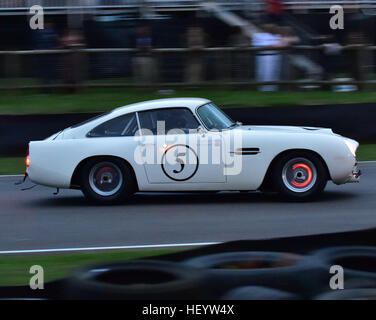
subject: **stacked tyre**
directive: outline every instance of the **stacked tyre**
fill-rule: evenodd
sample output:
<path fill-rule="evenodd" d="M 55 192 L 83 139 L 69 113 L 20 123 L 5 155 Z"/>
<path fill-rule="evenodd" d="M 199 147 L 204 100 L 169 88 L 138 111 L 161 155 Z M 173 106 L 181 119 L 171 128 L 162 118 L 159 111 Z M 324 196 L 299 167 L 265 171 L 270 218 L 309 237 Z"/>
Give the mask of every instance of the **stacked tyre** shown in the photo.
<path fill-rule="evenodd" d="M 372 247 L 347 246 L 321 249 L 306 255 L 279 252 L 247 251 L 220 253 L 212 254 L 191 258 L 180 263 L 154 260 L 140 260 L 96 265 L 79 270 L 66 280 L 64 287 L 64 298 L 79 299 L 174 300 L 191 300 L 214 299 L 237 300 L 281 300 L 304 299 L 334 300 L 341 299 L 376 299 L 376 249 Z M 331 290 L 330 285 L 331 276 L 330 269 L 333 265 L 341 266 L 344 271 L 344 290 Z"/>
<path fill-rule="evenodd" d="M 302 298 L 308 298 L 314 293 L 318 292 L 320 282 L 322 284 L 325 267 L 314 257 L 293 254 L 289 253 L 271 252 L 246 251 L 244 252 L 236 252 L 213 254 L 190 259 L 184 262 L 189 266 L 202 269 L 207 271 L 207 286 L 213 288 L 218 296 L 223 296 L 228 298 L 228 293 L 237 288 L 246 286 L 246 289 L 242 288 L 242 292 L 249 296 L 252 291 L 255 294 L 264 290 L 259 287 L 277 290 L 298 295 Z"/>
<path fill-rule="evenodd" d="M 343 272 L 343 290 L 332 290 L 328 289 L 329 285 L 329 278 L 334 275 L 328 273 L 328 277 L 325 288 L 323 287 L 322 293 L 315 298 L 319 300 L 349 300 L 368 299 L 376 300 L 376 250 L 374 247 L 360 246 L 341 246 L 339 247 L 330 247 L 313 252 L 312 255 L 326 265 L 327 265 L 328 271 L 331 266 L 338 266 L 342 268 Z"/>
<path fill-rule="evenodd" d="M 197 270 L 193 268 L 176 263 L 154 260 L 136 260 L 134 261 L 113 263 L 96 265 L 82 269 L 73 274 L 66 282 L 64 293 L 65 298 L 72 299 L 77 299 L 104 300 L 108 299 L 115 300 L 180 300 L 187 299 L 192 300 L 214 298 L 209 288 L 205 288 L 205 272 L 201 270 Z"/>

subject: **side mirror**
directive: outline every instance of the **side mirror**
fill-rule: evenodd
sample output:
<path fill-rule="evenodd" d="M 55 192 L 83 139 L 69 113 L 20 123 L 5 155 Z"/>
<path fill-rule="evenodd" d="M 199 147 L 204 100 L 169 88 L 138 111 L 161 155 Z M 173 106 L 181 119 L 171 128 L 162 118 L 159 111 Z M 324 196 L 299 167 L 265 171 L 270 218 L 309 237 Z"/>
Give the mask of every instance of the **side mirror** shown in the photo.
<path fill-rule="evenodd" d="M 239 126 L 242 126 L 243 124 L 243 123 L 238 121 L 235 123 Z"/>

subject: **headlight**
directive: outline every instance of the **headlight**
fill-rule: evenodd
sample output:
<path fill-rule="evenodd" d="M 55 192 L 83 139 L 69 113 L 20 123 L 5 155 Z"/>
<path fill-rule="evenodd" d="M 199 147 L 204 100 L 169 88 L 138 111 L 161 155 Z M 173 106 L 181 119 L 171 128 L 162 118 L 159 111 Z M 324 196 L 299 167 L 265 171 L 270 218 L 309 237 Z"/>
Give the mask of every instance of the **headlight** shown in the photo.
<path fill-rule="evenodd" d="M 347 146 L 354 157 L 356 157 L 356 152 L 359 145 L 360 144 L 356 141 L 351 139 L 345 138 L 344 137 L 344 141 Z"/>

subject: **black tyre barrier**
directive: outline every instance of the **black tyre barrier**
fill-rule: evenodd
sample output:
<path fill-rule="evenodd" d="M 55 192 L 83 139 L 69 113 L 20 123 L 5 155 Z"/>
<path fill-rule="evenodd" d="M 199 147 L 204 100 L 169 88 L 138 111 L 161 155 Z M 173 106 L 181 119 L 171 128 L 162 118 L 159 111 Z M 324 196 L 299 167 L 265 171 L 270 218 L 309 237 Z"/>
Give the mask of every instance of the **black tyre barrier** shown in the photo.
<path fill-rule="evenodd" d="M 303 299 L 315 299 L 319 295 L 330 292 L 329 281 L 332 274 L 329 274 L 330 265 L 328 263 L 324 264 L 321 258 L 312 257 L 312 253 L 316 255 L 319 252 L 323 252 L 323 248 L 332 247 L 337 250 L 339 246 L 361 246 L 367 250 L 376 248 L 376 228 L 369 228 L 371 229 L 304 236 L 297 236 L 285 238 L 280 238 L 253 240 L 247 240 L 235 241 L 212 245 L 199 247 L 194 249 L 175 252 L 148 258 L 144 256 L 143 261 L 157 260 L 175 264 L 202 256 L 230 252 L 230 253 L 246 251 L 272 251 L 277 249 L 283 252 L 292 252 L 296 254 L 307 255 L 307 258 L 318 267 L 316 272 L 297 272 L 300 278 L 304 277 L 303 281 L 304 296 L 301 291 L 296 290 L 292 291 L 296 286 L 294 276 L 292 281 L 287 282 L 288 287 L 284 289 L 277 289 L 294 293 Z M 72 292 L 76 286 L 75 284 L 72 288 L 71 281 L 75 276 L 68 279 L 62 279 L 50 282 L 46 282 L 44 290 L 31 290 L 29 285 L 19 286 L 0 286 L 0 299 L 18 298 L 25 299 L 46 299 L 50 300 L 77 299 L 81 298 L 88 299 L 87 288 L 85 290 Z M 231 289 L 238 287 L 255 285 L 255 284 L 241 283 L 237 285 L 230 285 L 230 289 L 225 291 L 220 295 L 216 295 L 212 292 L 204 291 L 209 289 L 208 278 L 204 279 L 200 278 L 199 291 L 197 295 L 197 300 L 209 294 L 209 299 L 216 299 L 221 297 Z M 376 288 L 376 281 L 368 277 L 357 279 L 345 279 L 345 289 Z M 213 287 L 218 286 L 222 289 L 222 283 L 210 281 Z M 256 284 L 264 287 L 276 288 L 277 286 L 272 286 L 265 284 Z M 317 281 L 321 281 L 319 290 L 317 290 L 317 285 L 313 286 Z M 94 295 L 89 291 L 89 297 Z M 274 271 L 279 271 L 274 267 Z M 366 260 L 367 264 L 370 260 Z M 314 289 L 310 292 L 310 288 Z"/>
<path fill-rule="evenodd" d="M 99 300 L 113 299 L 118 300 L 122 299 L 131 300 L 163 300 L 202 299 L 213 298 L 211 292 L 204 285 L 205 273 L 200 270 L 176 263 L 153 260 L 137 260 L 133 261 L 96 265 L 79 270 L 73 276 L 66 280 L 64 287 L 64 298 L 71 299 L 82 299 Z"/>
<path fill-rule="evenodd" d="M 374 125 L 376 117 L 376 109 L 373 103 L 360 103 L 356 104 L 321 105 L 301 106 L 254 107 L 250 108 L 233 106 L 223 109 L 232 119 L 243 122 L 244 124 L 259 125 L 286 125 L 311 126 L 332 128 L 334 132 L 357 140 L 363 143 L 374 143 L 376 140 L 376 126 Z M 27 147 L 28 141 L 41 140 L 65 128 L 98 115 L 98 113 L 68 113 L 64 114 L 45 114 L 23 115 L 0 115 L 0 156 L 26 156 Z"/>
<path fill-rule="evenodd" d="M 314 300 L 376 300 L 376 289 L 370 288 L 360 288 L 358 289 L 351 289 L 335 290 L 324 293 L 317 296 Z"/>
<path fill-rule="evenodd" d="M 207 269 L 208 274 L 207 283 L 211 287 L 221 296 L 231 289 L 242 286 L 264 286 L 280 290 L 284 290 L 301 295 L 302 297 L 307 298 L 318 293 L 321 288 L 326 269 L 316 258 L 309 256 L 297 255 L 288 253 L 253 251 L 221 253 L 197 257 L 185 261 L 184 263 L 190 266 L 198 268 Z"/>
<path fill-rule="evenodd" d="M 337 265 L 341 266 L 344 270 L 344 283 L 345 289 L 350 280 L 359 281 L 363 281 L 363 285 L 368 282 L 372 285 L 376 282 L 376 248 L 364 246 L 340 246 L 338 247 L 332 247 L 319 250 L 312 253 L 313 256 L 322 261 L 323 264 L 327 265 L 329 271 L 330 266 Z M 328 272 L 327 275 L 327 283 L 329 283 L 330 277 L 334 276 Z"/>
<path fill-rule="evenodd" d="M 296 295 L 289 292 L 271 288 L 259 286 L 242 286 L 244 287 L 239 287 L 231 290 L 224 295 L 221 299 L 224 300 L 298 300 L 299 296 Z"/>
<path fill-rule="evenodd" d="M 352 289 L 369 288 L 376 289 L 376 280 L 372 280 L 367 278 L 361 279 L 356 278 L 352 279 L 346 280 L 345 289 Z"/>

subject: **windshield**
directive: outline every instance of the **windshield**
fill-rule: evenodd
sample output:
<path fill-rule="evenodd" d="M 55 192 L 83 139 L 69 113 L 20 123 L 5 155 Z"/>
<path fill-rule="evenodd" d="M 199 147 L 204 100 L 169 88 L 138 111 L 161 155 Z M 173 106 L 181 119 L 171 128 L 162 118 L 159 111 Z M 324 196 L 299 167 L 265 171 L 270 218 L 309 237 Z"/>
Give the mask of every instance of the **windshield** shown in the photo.
<path fill-rule="evenodd" d="M 197 112 L 200 118 L 203 122 L 206 128 L 210 130 L 215 130 L 213 129 L 221 130 L 229 128 L 234 125 L 234 121 L 233 121 L 222 111 L 213 103 L 208 103 L 198 108 Z"/>

